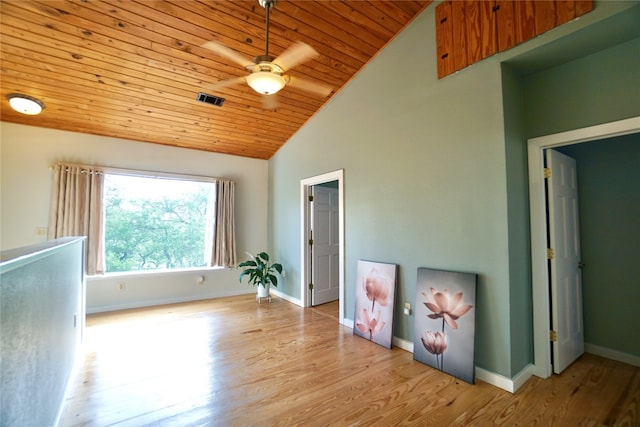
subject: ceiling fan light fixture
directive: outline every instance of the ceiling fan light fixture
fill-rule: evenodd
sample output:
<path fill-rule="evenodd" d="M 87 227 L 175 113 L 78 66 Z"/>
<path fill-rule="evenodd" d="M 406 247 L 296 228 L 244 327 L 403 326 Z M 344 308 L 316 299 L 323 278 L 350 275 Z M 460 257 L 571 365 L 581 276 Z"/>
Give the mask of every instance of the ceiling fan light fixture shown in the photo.
<path fill-rule="evenodd" d="M 28 115 L 38 115 L 45 107 L 43 102 L 33 97 L 23 94 L 13 93 L 6 96 L 11 107 L 16 111 Z"/>
<path fill-rule="evenodd" d="M 256 71 L 246 77 L 248 85 L 257 92 L 266 95 L 274 94 L 280 90 L 285 86 L 286 82 L 285 78 L 278 74 L 268 71 Z"/>

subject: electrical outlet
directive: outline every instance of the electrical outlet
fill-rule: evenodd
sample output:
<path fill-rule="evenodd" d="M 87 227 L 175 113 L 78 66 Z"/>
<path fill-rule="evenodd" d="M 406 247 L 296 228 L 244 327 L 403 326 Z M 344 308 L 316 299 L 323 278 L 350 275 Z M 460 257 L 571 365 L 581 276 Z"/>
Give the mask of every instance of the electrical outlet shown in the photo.
<path fill-rule="evenodd" d="M 125 291 L 125 284 L 124 282 L 120 282 L 118 286 L 118 289 L 121 291 Z"/>
<path fill-rule="evenodd" d="M 406 315 L 410 315 L 411 313 L 411 304 L 407 302 L 407 303 L 404 304 L 404 314 Z"/>

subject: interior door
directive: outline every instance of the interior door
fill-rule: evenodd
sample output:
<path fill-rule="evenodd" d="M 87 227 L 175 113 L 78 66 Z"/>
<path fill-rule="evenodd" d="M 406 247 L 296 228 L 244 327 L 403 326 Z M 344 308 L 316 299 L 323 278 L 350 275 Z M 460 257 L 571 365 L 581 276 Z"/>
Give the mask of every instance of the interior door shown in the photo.
<path fill-rule="evenodd" d="M 550 274 L 550 284 L 553 367 L 554 373 L 560 373 L 584 352 L 581 269 L 578 211 L 577 176 L 576 163 L 574 159 L 552 149 L 547 149 L 546 154 L 547 168 L 551 171 L 547 181 L 549 220 Z"/>
<path fill-rule="evenodd" d="M 339 251 L 338 218 L 339 212 L 338 189 L 317 184 L 313 189 L 312 233 L 313 237 L 313 256 L 312 281 L 313 285 L 312 296 L 312 305 L 318 305 L 339 299 Z"/>

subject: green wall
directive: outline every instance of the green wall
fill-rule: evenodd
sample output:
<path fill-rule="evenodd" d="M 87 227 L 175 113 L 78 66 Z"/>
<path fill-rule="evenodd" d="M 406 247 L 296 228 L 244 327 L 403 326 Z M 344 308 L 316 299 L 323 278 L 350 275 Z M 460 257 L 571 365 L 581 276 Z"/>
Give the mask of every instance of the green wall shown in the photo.
<path fill-rule="evenodd" d="M 639 293 L 637 260 L 640 250 L 637 243 L 640 224 L 637 219 L 639 178 L 637 172 L 639 143 L 636 137 L 625 144 L 608 144 L 586 149 L 592 144 L 581 144 L 565 149 L 579 159 L 580 206 L 583 255 L 591 259 L 592 266 L 589 271 L 585 270 L 583 283 L 585 342 L 609 349 L 640 356 L 640 342 L 630 337 L 631 330 L 626 327 L 634 323 L 632 312 L 638 309 L 637 298 Z M 573 61 L 521 77 L 519 87 L 524 104 L 524 125 L 527 138 L 555 133 L 633 117 L 640 116 L 640 37 Z M 621 217 L 605 216 L 611 210 L 611 206 L 626 206 L 618 211 Z M 603 235 L 604 221 L 614 227 L 608 237 Z M 514 169 L 522 164 L 516 160 L 507 168 Z M 601 201 L 611 199 L 612 205 L 600 205 Z M 612 188 L 618 189 L 620 183 L 624 184 L 620 192 L 611 192 Z M 596 167 L 600 155 L 604 164 Z M 635 242 L 623 239 L 635 235 Z M 634 197 L 624 200 L 621 193 Z M 640 17 L 637 6 L 632 12 Z M 627 216 L 636 211 L 636 216 Z"/>
<path fill-rule="evenodd" d="M 527 76 L 524 80 L 526 131 L 528 137 L 535 137 L 633 117 L 640 115 L 640 37 L 571 62 Z M 638 17 L 637 26 L 640 34 L 640 6 L 633 9 Z"/>
<path fill-rule="evenodd" d="M 580 225 L 582 259 L 586 266 L 583 272 L 585 342 L 591 344 L 634 355 L 640 357 L 640 342 L 637 338 L 638 313 L 640 306 L 640 228 L 640 133 L 601 141 L 578 144 L 560 148 L 562 152 L 576 159 L 578 169 Z"/>
<path fill-rule="evenodd" d="M 418 266 L 478 273 L 476 348 L 476 366 L 510 378 L 533 361 L 526 141 L 533 122 L 525 120 L 532 108 L 524 103 L 530 69 L 502 67 L 501 62 L 540 47 L 543 51 L 550 42 L 631 6 L 626 2 L 601 4 L 593 13 L 504 53 L 491 57 L 439 81 L 436 75 L 435 18 L 433 5 L 424 11 L 276 153 L 269 163 L 269 248 L 285 265 L 287 276 L 281 290 L 295 298 L 300 298 L 301 239 L 300 226 L 300 180 L 344 168 L 345 226 L 345 318 L 354 319 L 356 262 L 358 258 L 399 264 L 394 336 L 412 342 L 414 317 L 402 315 L 402 303 L 420 304 L 415 295 Z M 571 128 L 575 121 L 559 124 Z"/>
<path fill-rule="evenodd" d="M 397 263 L 399 267 L 394 336 L 412 342 L 414 317 L 401 314 L 404 301 L 416 304 L 417 267 L 425 267 L 478 273 L 477 326 L 477 365 L 506 376 L 510 374 L 509 347 L 509 283 L 507 257 L 506 202 L 501 87 L 499 63 L 488 60 L 446 79 L 437 80 L 435 60 L 434 22 L 433 9 L 429 7 L 318 114 L 299 131 L 270 161 L 271 214 L 270 221 L 270 241 L 277 257 L 287 261 L 286 293 L 299 298 L 300 268 L 300 179 L 344 168 L 345 220 L 346 318 L 354 319 L 356 263 L 358 259 Z"/>
<path fill-rule="evenodd" d="M 502 70 L 505 128 L 506 177 L 508 200 L 509 278 L 511 331 L 510 329 L 512 376 L 531 363 L 533 356 L 533 334 L 531 274 L 531 246 L 530 231 L 527 155 L 526 139 L 524 135 L 524 107 L 521 77 L 509 67 L 503 65 Z"/>

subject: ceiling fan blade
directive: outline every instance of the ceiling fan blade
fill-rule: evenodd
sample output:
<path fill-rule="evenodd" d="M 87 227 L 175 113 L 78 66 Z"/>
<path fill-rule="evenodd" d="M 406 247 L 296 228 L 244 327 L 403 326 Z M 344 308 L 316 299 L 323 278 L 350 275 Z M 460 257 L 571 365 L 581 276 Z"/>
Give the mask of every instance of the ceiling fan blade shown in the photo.
<path fill-rule="evenodd" d="M 290 69 L 299 64 L 315 57 L 319 55 L 317 51 L 314 48 L 307 44 L 302 42 L 297 42 L 271 62 L 281 67 L 283 71 Z"/>
<path fill-rule="evenodd" d="M 329 95 L 333 90 L 333 88 L 327 85 L 322 83 L 304 79 L 301 79 L 293 76 L 289 76 L 289 80 L 288 87 L 290 84 L 291 87 L 309 92 L 325 97 Z"/>
<path fill-rule="evenodd" d="M 202 86 L 204 90 L 210 91 L 222 89 L 233 85 L 242 83 L 246 82 L 246 77 L 242 76 L 243 77 L 237 77 L 225 80 L 223 80 L 213 83 Z"/>
<path fill-rule="evenodd" d="M 247 67 L 253 67 L 254 64 L 252 60 L 221 44 L 213 41 L 208 41 L 200 46 L 211 51 L 219 55 L 227 58 L 246 68 Z"/>

